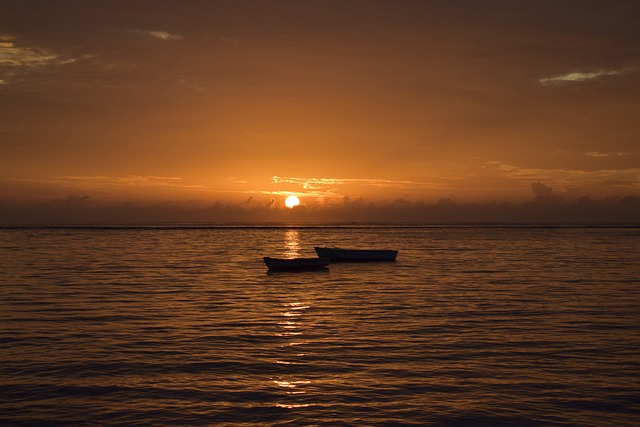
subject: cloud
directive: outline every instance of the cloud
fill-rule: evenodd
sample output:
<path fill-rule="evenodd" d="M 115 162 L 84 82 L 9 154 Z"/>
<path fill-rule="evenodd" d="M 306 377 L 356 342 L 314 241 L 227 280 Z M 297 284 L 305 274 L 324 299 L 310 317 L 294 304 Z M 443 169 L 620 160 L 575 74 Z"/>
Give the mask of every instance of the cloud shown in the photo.
<path fill-rule="evenodd" d="M 501 177 L 522 181 L 540 180 L 590 185 L 597 185 L 612 181 L 629 183 L 633 183 L 634 188 L 640 186 L 640 168 L 616 169 L 603 169 L 589 170 L 575 169 L 531 168 L 512 165 L 496 161 L 485 163 L 486 168 L 492 168 L 498 172 Z"/>
<path fill-rule="evenodd" d="M 234 177 L 228 177 L 227 180 L 228 181 L 235 184 L 246 184 L 249 182 L 246 180 L 241 179 Z"/>
<path fill-rule="evenodd" d="M 560 198 L 540 199 L 519 203 L 510 202 L 460 203 L 450 198 L 442 198 L 437 203 L 413 202 L 400 199 L 389 203 L 373 203 L 360 200 L 341 204 L 315 205 L 293 210 L 287 209 L 270 199 L 264 203 L 231 204 L 222 202 L 206 203 L 199 201 L 140 203 L 123 202 L 105 203 L 88 197 L 71 194 L 67 197 L 43 202 L 30 201 L 19 203 L 0 201 L 0 225 L 41 224 L 155 224 L 160 223 L 193 224 L 250 223 L 316 223 L 339 222 L 439 223 L 500 222 L 508 223 L 541 222 L 636 222 L 640 214 L 640 197 L 629 196 L 597 200 L 586 196 L 574 201 L 564 201 Z M 542 194 L 548 194 L 550 187 L 535 182 L 533 186 Z"/>
<path fill-rule="evenodd" d="M 546 184 L 549 188 L 553 187 L 553 196 L 575 198 L 588 193 L 596 197 L 603 197 L 607 195 L 631 193 L 636 195 L 640 189 L 640 168 L 629 168 L 613 169 L 609 168 L 593 169 L 594 162 L 588 162 L 589 169 L 561 168 L 539 168 L 523 167 L 495 162 L 490 167 L 494 170 L 489 172 L 492 185 L 496 188 L 517 188 L 524 189 L 530 187 L 537 196 L 547 194 L 542 186 Z M 532 186 L 532 182 L 546 183 Z"/>
<path fill-rule="evenodd" d="M 154 38 L 156 38 L 162 40 L 178 40 L 182 38 L 180 35 L 174 34 L 169 33 L 164 31 L 147 31 L 145 33 Z"/>
<path fill-rule="evenodd" d="M 532 190 L 538 199 L 547 199 L 551 197 L 553 192 L 553 191 L 552 187 L 547 186 L 538 181 L 539 182 L 531 183 L 531 186 Z"/>
<path fill-rule="evenodd" d="M 60 66 L 74 63 L 80 59 L 86 59 L 88 55 L 81 58 L 70 57 L 66 57 L 50 50 L 41 48 L 15 45 L 16 37 L 5 35 L 0 35 L 0 74 L 0 85 L 8 85 L 9 81 L 5 78 L 15 76 L 17 73 L 54 66 Z"/>
<path fill-rule="evenodd" d="M 134 185 L 145 185 L 149 184 L 158 185 L 174 185 L 183 178 L 175 177 L 150 176 L 126 175 L 124 176 L 59 176 L 54 178 L 53 181 L 61 183 L 65 182 L 72 183 L 94 183 L 103 184 Z"/>
<path fill-rule="evenodd" d="M 177 40 L 181 40 L 182 36 L 178 34 L 172 33 L 166 31 L 156 30 L 151 30 L 129 29 L 115 29 L 116 32 L 133 34 L 146 36 L 160 40 L 166 41 Z"/>
<path fill-rule="evenodd" d="M 67 203 L 80 203 L 86 200 L 87 200 L 91 199 L 89 195 L 78 196 L 74 194 L 71 194 L 62 202 Z"/>
<path fill-rule="evenodd" d="M 172 188 L 189 189 L 190 186 L 182 183 L 182 178 L 176 177 L 148 176 L 127 175 L 121 176 L 104 176 L 98 175 L 94 176 L 74 175 L 62 176 L 36 178 L 12 178 L 11 181 L 35 184 L 52 185 L 67 188 L 80 188 L 88 190 L 107 190 L 130 189 L 139 188 L 149 190 L 149 189 Z"/>
<path fill-rule="evenodd" d="M 565 74 L 547 78 L 543 78 L 538 81 L 543 85 L 558 84 L 564 84 L 576 82 L 581 82 L 601 78 L 599 77 L 611 76 L 616 75 L 620 73 L 619 71 L 609 70 L 596 70 L 598 71 L 586 72 L 573 72 Z"/>
<path fill-rule="evenodd" d="M 321 197 L 342 197 L 343 195 L 339 193 L 339 186 L 355 185 L 368 187 L 383 188 L 402 190 L 429 190 L 447 188 L 443 184 L 411 181 L 407 180 L 394 180 L 363 178 L 316 178 L 286 177 L 272 176 L 272 183 L 277 184 L 294 184 L 302 187 L 306 195 Z"/>
<path fill-rule="evenodd" d="M 59 58 L 59 56 L 47 50 L 24 47 L 17 47 L 12 43 L 4 43 L 0 45 L 0 66 L 7 67 L 32 67 L 30 68 L 41 67 L 53 63 L 61 63 L 65 62 Z"/>
<path fill-rule="evenodd" d="M 15 44 L 16 37 L 5 35 L 0 35 L 0 67 L 21 67 L 34 68 L 43 67 L 49 65 L 62 65 L 76 62 L 79 58 L 64 57 L 50 50 L 41 48 L 33 47 L 19 46 Z"/>
<path fill-rule="evenodd" d="M 597 158 L 616 157 L 621 157 L 626 156 L 626 153 L 621 152 L 611 153 L 594 152 L 596 151 L 592 152 L 589 152 L 585 154 L 589 157 Z"/>

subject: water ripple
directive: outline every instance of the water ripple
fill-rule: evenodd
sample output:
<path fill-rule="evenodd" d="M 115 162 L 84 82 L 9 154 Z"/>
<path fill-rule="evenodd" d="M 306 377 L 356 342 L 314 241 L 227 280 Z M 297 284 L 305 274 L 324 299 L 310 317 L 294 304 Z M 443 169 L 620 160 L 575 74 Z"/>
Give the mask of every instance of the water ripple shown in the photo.
<path fill-rule="evenodd" d="M 352 425 L 633 426 L 640 418 L 637 398 L 640 387 L 640 288 L 640 228 L 504 227 L 406 227 L 354 227 L 255 227 L 0 229 L 0 379 L 0 425 Z M 313 245 L 368 246 L 374 244 L 401 250 L 396 264 L 332 264 L 327 272 L 268 274 L 260 258 L 295 252 L 301 256 L 314 256 Z"/>

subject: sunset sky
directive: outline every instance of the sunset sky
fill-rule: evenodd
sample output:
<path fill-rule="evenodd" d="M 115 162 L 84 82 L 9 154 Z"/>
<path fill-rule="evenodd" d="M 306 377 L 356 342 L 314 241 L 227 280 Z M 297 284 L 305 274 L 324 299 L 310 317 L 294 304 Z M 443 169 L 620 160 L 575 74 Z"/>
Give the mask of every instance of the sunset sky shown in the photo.
<path fill-rule="evenodd" d="M 0 210 L 0 222 L 17 222 L 23 214 L 35 221 L 58 220 L 70 205 L 92 207 L 79 219 L 86 220 L 100 207 L 117 210 L 138 209 L 135 220 L 159 220 L 168 205 L 200 210 L 198 216 L 165 219 L 230 220 L 240 212 L 286 211 L 284 199 L 296 194 L 303 203 L 292 209 L 302 221 L 306 212 L 333 209 L 331 220 L 359 219 L 352 206 L 386 212 L 375 219 L 394 218 L 393 206 L 420 207 L 453 204 L 522 203 L 552 199 L 564 203 L 640 203 L 640 1 L 507 0 L 501 1 L 424 0 L 174 1 L 0 0 Z M 352 212 L 341 219 L 340 209 Z M 237 218 L 251 221 L 250 213 Z"/>

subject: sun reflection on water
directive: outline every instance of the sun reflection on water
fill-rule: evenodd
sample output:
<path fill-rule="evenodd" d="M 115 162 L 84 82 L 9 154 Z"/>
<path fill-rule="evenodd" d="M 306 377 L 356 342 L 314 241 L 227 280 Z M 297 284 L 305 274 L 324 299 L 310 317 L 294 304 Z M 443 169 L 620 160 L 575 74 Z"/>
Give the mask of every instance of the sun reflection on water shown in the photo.
<path fill-rule="evenodd" d="M 292 258 L 299 257 L 301 248 L 299 232 L 296 230 L 287 230 L 285 233 L 285 244 L 284 242 L 285 250 L 284 255 L 288 258 Z"/>
<path fill-rule="evenodd" d="M 278 407 L 282 408 L 291 409 L 300 408 L 312 406 L 309 404 L 281 404 L 279 403 L 275 406 Z"/>
<path fill-rule="evenodd" d="M 280 348 L 284 355 L 275 362 L 279 365 L 295 365 L 301 363 L 306 354 L 298 351 L 292 353 L 290 349 L 308 343 L 304 338 L 304 314 L 306 310 L 310 308 L 311 305 L 298 301 L 284 303 L 279 313 L 281 320 L 277 323 L 279 331 L 276 333 L 280 337 L 284 337 L 285 341 L 280 344 Z M 309 379 L 301 378 L 295 374 L 284 374 L 271 377 L 270 380 L 276 387 L 284 392 L 288 399 L 276 404 L 277 407 L 286 408 L 302 408 L 312 406 L 308 403 L 288 400 L 296 396 L 302 397 L 307 394 L 312 383 Z M 295 235 L 297 238 L 297 231 Z"/>

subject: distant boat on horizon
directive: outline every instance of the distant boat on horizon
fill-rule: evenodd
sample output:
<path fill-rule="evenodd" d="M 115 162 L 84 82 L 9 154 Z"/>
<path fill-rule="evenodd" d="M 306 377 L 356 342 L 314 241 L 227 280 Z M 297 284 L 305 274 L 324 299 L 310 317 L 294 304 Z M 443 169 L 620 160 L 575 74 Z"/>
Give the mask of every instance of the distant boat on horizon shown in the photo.
<path fill-rule="evenodd" d="M 395 261 L 398 253 L 398 250 L 376 249 L 350 249 L 334 247 L 314 247 L 314 248 L 319 258 L 327 258 L 331 261 L 350 261 L 354 262 L 363 261 Z"/>

